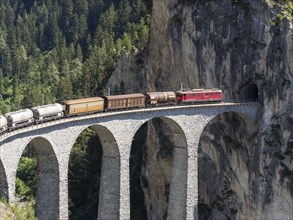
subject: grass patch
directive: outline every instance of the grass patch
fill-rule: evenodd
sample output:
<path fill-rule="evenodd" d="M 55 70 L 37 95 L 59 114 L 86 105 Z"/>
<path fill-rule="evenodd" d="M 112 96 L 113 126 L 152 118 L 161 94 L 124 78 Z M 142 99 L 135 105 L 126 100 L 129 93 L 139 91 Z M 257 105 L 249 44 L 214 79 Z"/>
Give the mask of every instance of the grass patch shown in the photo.
<path fill-rule="evenodd" d="M 34 207 L 35 203 L 34 201 L 24 202 L 20 204 L 14 205 L 9 204 L 5 198 L 1 198 L 0 202 L 2 202 L 5 206 L 6 207 L 8 212 L 12 213 L 13 216 L 18 220 L 37 220 L 37 217 L 36 219 L 35 214 Z M 3 220 L 10 219 L 10 217 L 5 215 Z"/>

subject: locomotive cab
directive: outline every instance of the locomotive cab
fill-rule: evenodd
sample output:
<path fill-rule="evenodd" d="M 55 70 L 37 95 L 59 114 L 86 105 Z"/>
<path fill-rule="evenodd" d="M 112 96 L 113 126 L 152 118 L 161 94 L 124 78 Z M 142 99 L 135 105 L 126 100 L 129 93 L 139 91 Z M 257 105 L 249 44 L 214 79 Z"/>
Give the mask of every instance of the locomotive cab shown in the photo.
<path fill-rule="evenodd" d="M 177 94 L 177 102 L 180 103 L 191 103 L 210 102 L 220 102 L 222 99 L 222 91 L 219 89 L 191 89 L 193 90 L 181 91 L 177 91 L 176 96 Z"/>

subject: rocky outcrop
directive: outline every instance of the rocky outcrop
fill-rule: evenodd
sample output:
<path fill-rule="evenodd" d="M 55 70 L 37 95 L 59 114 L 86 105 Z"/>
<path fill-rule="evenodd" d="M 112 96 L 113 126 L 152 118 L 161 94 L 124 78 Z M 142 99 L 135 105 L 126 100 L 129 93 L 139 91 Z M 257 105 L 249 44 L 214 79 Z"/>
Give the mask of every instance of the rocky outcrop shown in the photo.
<path fill-rule="evenodd" d="M 107 88 L 110 89 L 110 94 L 126 93 L 145 92 L 147 84 L 146 81 L 146 51 L 139 51 L 134 48 L 129 52 L 123 50 L 121 56 L 118 60 L 116 70 L 112 74 L 110 78 L 107 83 Z"/>
<path fill-rule="evenodd" d="M 265 1 L 236 1 L 232 0 L 222 1 L 210 1 L 166 0 L 162 1 L 154 0 L 150 36 L 147 79 L 149 90 L 169 89 L 178 88 L 181 82 L 188 87 L 219 87 L 223 89 L 226 99 L 247 98 L 247 87 L 253 84 L 257 85 L 260 94 L 274 99 L 273 94 L 292 102 L 292 95 L 288 92 L 292 86 L 292 42 L 292 30 L 289 23 L 285 21 L 272 26 L 271 22 L 274 17 L 273 11 Z M 270 88 L 272 83 L 276 83 L 275 89 Z"/>
<path fill-rule="evenodd" d="M 224 91 L 224 100 L 235 100 L 242 101 L 250 99 L 258 99 L 263 107 L 258 123 L 253 130 L 247 129 L 247 125 L 232 115 L 221 116 L 218 120 L 210 124 L 202 136 L 199 166 L 199 170 L 209 175 L 200 175 L 199 186 L 201 216 L 208 216 L 214 219 L 220 218 L 241 219 L 245 218 L 280 219 L 288 219 L 293 216 L 293 189 L 293 169 L 292 165 L 293 153 L 293 125 L 292 121 L 293 101 L 293 47 L 292 24 L 287 20 L 278 20 L 278 8 L 272 6 L 265 0 L 258 1 L 246 0 L 241 1 L 231 0 L 220 1 L 216 0 L 205 1 L 179 0 L 154 0 L 151 25 L 147 76 L 148 90 L 175 90 L 182 83 L 187 87 L 197 88 L 202 87 L 208 88 L 219 87 Z M 255 141 L 248 141 L 253 136 Z"/>
<path fill-rule="evenodd" d="M 200 219 L 266 219 L 261 213 L 259 207 L 261 190 L 259 188 L 260 181 L 262 181 L 259 167 L 260 155 L 259 141 L 257 137 L 257 126 L 252 123 L 248 123 L 234 113 L 227 113 L 219 116 L 210 122 L 209 126 L 205 129 L 201 137 L 199 149 L 199 158 L 198 162 L 199 168 L 199 215 Z"/>
<path fill-rule="evenodd" d="M 167 219 L 168 213 L 168 208 L 169 196 L 172 173 L 173 149 L 171 139 L 172 138 L 165 133 L 171 133 L 170 130 L 162 120 L 158 119 L 154 119 L 152 122 L 148 123 L 148 131 L 147 136 L 149 137 L 146 142 L 143 154 L 141 173 L 141 181 L 142 187 L 145 197 L 145 203 L 148 219 Z"/>
<path fill-rule="evenodd" d="M 182 82 L 184 87 L 199 88 L 207 88 L 218 87 L 223 90 L 225 100 L 234 100 L 241 101 L 258 100 L 263 107 L 260 113 L 258 123 L 252 126 L 231 114 L 222 115 L 209 124 L 202 135 L 199 152 L 199 209 L 201 217 L 216 219 L 224 218 L 237 219 L 290 219 L 293 215 L 293 107 L 293 23 L 285 19 L 281 20 L 279 15 L 281 9 L 272 5 L 272 0 L 210 0 L 206 1 L 198 0 L 153 0 L 150 35 L 147 58 L 146 73 L 142 78 L 146 80 L 145 84 L 148 91 L 177 90 Z M 140 83 L 133 81 L 133 73 L 127 73 L 130 77 L 129 86 L 135 86 Z M 156 132 L 149 132 L 149 139 L 155 141 Z M 147 195 L 145 204 L 150 204 L 149 199 L 155 198 Z M 165 207 L 165 203 L 161 203 L 158 207 Z M 146 194 L 152 189 L 144 189 Z M 155 179 L 151 175 L 148 179 Z"/>

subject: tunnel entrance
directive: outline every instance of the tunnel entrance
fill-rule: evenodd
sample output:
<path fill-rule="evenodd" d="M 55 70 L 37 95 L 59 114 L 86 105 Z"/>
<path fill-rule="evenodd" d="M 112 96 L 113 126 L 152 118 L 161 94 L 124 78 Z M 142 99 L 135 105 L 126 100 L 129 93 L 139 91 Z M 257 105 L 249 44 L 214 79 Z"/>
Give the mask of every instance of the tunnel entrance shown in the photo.
<path fill-rule="evenodd" d="M 243 100 L 244 101 L 252 101 L 254 102 L 259 100 L 259 91 L 257 86 L 255 86 L 257 85 L 253 83 L 249 83 L 245 85 L 241 88 L 241 94 L 240 92 L 241 97 Z"/>
<path fill-rule="evenodd" d="M 254 101 L 258 101 L 259 95 L 258 87 L 254 84 L 250 84 L 247 89 L 247 99 L 250 100 Z"/>

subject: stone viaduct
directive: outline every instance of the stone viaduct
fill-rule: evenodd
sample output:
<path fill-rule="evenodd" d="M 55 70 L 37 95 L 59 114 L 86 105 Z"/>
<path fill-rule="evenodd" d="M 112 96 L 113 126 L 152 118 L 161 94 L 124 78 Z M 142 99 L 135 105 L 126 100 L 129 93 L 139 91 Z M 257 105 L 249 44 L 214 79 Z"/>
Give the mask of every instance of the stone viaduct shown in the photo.
<path fill-rule="evenodd" d="M 218 115 L 227 112 L 234 112 L 249 122 L 255 122 L 259 106 L 257 103 L 222 103 L 214 104 L 179 106 L 139 109 L 128 111 L 103 113 L 64 119 L 36 125 L 21 129 L 0 136 L 0 197 L 5 196 L 11 204 L 15 201 L 15 189 L 16 173 L 20 158 L 27 145 L 31 143 L 37 146 L 38 164 L 37 196 L 36 201 L 36 213 L 39 220 L 47 219 L 68 219 L 68 165 L 71 150 L 77 138 L 84 129 L 91 127 L 99 136 L 103 149 L 100 189 L 98 219 L 130 219 L 129 159 L 133 138 L 140 127 L 146 122 L 154 118 L 159 117 L 170 126 L 175 145 L 173 153 L 172 180 L 170 187 L 168 214 L 168 219 L 197 219 L 198 182 L 197 159 L 197 151 L 202 131 L 211 120 Z"/>

